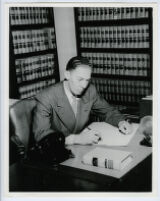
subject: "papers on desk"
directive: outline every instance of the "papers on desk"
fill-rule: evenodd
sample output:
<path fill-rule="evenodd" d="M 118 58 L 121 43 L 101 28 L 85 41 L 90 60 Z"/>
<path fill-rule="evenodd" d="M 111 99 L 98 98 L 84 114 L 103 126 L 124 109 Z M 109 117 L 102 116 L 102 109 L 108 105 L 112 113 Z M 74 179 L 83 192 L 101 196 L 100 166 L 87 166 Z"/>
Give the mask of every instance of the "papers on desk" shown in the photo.
<path fill-rule="evenodd" d="M 131 134 L 127 135 L 121 134 L 118 129 L 118 128 L 111 125 L 105 122 L 94 122 L 88 126 L 89 128 L 97 131 L 100 132 L 101 138 L 97 145 L 117 146 L 127 146 L 135 134 L 140 124 L 132 123 L 133 130 Z"/>
<path fill-rule="evenodd" d="M 130 152 L 120 150 L 116 150 L 105 148 L 98 147 L 94 149 L 86 154 L 82 157 L 82 161 L 84 164 L 101 167 L 109 169 L 121 170 L 123 169 L 131 163 L 133 159 L 132 153 Z"/>

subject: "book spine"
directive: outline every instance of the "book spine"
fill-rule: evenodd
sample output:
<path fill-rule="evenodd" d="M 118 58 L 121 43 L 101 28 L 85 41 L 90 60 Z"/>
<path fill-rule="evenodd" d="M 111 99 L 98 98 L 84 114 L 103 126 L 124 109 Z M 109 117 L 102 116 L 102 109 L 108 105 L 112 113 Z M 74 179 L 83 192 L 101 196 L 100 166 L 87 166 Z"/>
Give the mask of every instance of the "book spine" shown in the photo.
<path fill-rule="evenodd" d="M 120 170 L 120 161 L 116 160 L 112 161 L 114 160 L 107 158 L 109 159 L 101 157 L 100 158 L 96 157 L 83 157 L 83 163 L 86 164 L 98 167 L 102 167 L 104 168 L 111 169 Z"/>

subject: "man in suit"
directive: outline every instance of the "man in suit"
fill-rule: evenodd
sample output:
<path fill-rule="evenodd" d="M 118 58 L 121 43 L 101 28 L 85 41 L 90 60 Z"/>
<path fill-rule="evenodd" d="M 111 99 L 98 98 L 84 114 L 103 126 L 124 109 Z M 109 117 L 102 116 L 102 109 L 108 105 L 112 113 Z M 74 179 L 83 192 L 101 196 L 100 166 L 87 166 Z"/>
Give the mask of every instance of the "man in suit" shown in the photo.
<path fill-rule="evenodd" d="M 97 143 L 100 138 L 100 134 L 96 131 L 85 129 L 89 121 L 89 118 L 91 113 L 103 116 L 106 122 L 118 127 L 121 132 L 128 134 L 131 130 L 131 124 L 127 122 L 122 114 L 114 108 L 109 105 L 103 98 L 101 98 L 97 92 L 95 87 L 90 83 L 92 70 L 92 66 L 86 58 L 82 57 L 74 57 L 70 59 L 67 65 L 65 73 L 65 80 L 48 88 L 37 94 L 35 98 L 37 102 L 37 106 L 34 112 L 33 129 L 34 135 L 37 142 L 47 135 L 52 133 L 59 132 L 63 133 L 65 137 L 65 144 L 90 144 Z"/>

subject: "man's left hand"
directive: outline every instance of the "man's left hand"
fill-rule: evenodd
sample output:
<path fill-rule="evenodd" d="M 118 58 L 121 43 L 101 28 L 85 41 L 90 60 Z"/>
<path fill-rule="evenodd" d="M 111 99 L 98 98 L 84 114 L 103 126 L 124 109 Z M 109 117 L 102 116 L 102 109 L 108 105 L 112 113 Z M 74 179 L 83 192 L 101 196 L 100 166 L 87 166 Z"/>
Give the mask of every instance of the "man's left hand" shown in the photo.
<path fill-rule="evenodd" d="M 126 121 L 120 121 L 118 125 L 118 128 L 120 132 L 121 133 L 125 135 L 131 134 L 133 130 L 132 124 L 130 122 Z"/>

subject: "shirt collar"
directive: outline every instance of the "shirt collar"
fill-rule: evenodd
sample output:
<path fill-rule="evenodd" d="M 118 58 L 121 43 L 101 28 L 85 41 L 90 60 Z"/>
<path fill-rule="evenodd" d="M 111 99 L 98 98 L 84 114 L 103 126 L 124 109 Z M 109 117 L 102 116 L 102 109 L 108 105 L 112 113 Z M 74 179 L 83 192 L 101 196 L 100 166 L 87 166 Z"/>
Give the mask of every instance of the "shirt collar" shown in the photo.
<path fill-rule="evenodd" d="M 65 93 L 67 96 L 69 100 L 69 101 L 73 101 L 74 96 L 70 91 L 68 88 L 67 83 L 68 85 L 67 81 L 64 81 L 63 84 Z M 76 100 L 79 100 L 81 98 L 77 98 L 76 96 Z"/>

